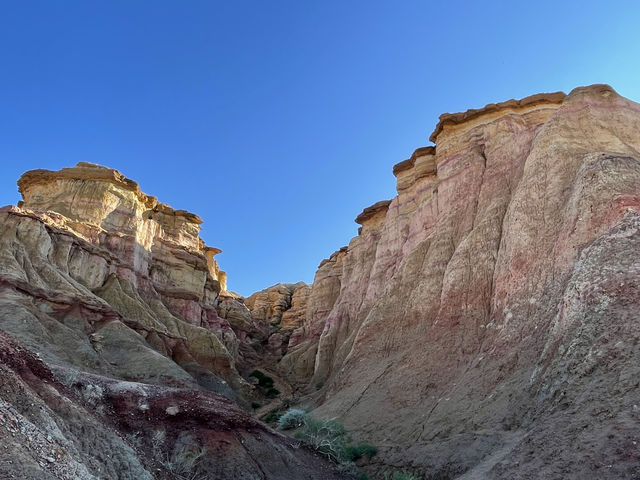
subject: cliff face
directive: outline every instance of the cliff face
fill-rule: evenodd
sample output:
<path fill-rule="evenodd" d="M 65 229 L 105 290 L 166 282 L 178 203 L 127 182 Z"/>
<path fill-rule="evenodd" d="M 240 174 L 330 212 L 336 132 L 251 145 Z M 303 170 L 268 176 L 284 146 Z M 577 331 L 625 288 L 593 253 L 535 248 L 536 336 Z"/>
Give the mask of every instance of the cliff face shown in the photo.
<path fill-rule="evenodd" d="M 48 361 L 92 369 L 97 373 L 112 373 L 123 379 L 185 385 L 195 383 L 185 370 L 195 374 L 212 389 L 230 395 L 246 386 L 234 367 L 238 349 L 238 340 L 228 322 L 217 315 L 216 307 L 224 276 L 219 270 L 211 253 L 198 236 L 201 220 L 189 212 L 177 211 L 140 192 L 138 185 L 111 169 L 89 164 L 81 164 L 58 172 L 29 171 L 17 182 L 24 199 L 20 207 L 6 207 L 1 211 L 0 263 L 2 267 L 2 286 L 0 307 L 5 331 L 38 347 Z"/>
<path fill-rule="evenodd" d="M 199 236 L 200 218 L 160 203 L 115 170 L 85 163 L 57 172 L 38 170 L 25 173 L 18 183 L 24 202 L 0 209 L 0 440 L 0 478 L 178 478 L 183 467 L 218 478 L 340 479 L 332 465 L 254 420 L 230 401 L 265 400 L 240 376 L 257 367 L 273 373 L 283 396 L 294 393 L 261 406 L 260 413 L 296 400 L 315 407 L 314 415 L 340 419 L 358 439 L 377 445 L 379 453 L 366 468 L 378 474 L 401 469 L 429 479 L 630 478 L 640 477 L 640 321 L 640 107 L 602 84 L 563 93 L 543 94 L 442 116 L 431 138 L 436 146 L 422 147 L 394 167 L 398 196 L 369 206 L 357 217 L 358 235 L 319 265 L 313 284 L 278 284 L 245 299 L 225 290 L 226 277 L 213 258 L 220 250 L 204 245 Z"/>
<path fill-rule="evenodd" d="M 362 225 L 358 236 L 320 265 L 310 293 L 304 325 L 292 334 L 287 355 L 280 362 L 281 372 L 314 390 L 320 387 L 317 414 L 340 418 L 363 439 L 380 446 L 378 470 L 404 464 L 426 478 L 452 478 L 467 471 L 467 478 L 626 478 L 639 474 L 640 460 L 635 442 L 639 437 L 637 400 L 640 357 L 640 312 L 638 243 L 640 236 L 640 105 L 621 97 L 607 85 L 595 85 L 564 93 L 544 94 L 453 115 L 443 115 L 432 136 L 435 146 L 422 148 L 395 167 L 398 196 L 364 210 L 356 221 Z"/>
<path fill-rule="evenodd" d="M 224 291 L 226 278 L 213 258 L 220 250 L 205 246 L 199 236 L 201 220 L 195 214 L 173 209 L 142 193 L 137 184 L 111 169 L 85 163 L 57 172 L 38 170 L 25 173 L 18 182 L 24 200 L 19 207 L 0 208 L 0 405 L 0 478 L 188 478 L 206 474 L 216 478 L 339 478 L 331 465 L 262 425 L 224 397 L 246 404 L 255 391 L 240 375 L 236 365 L 250 366 L 259 353 L 254 347 L 268 340 L 268 323 L 253 319 L 239 297 Z"/>

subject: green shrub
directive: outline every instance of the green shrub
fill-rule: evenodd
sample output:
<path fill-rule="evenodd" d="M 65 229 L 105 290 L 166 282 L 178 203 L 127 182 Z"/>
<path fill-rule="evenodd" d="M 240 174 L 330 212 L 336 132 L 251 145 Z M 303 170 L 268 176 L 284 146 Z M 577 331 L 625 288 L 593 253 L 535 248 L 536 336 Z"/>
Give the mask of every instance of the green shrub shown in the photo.
<path fill-rule="evenodd" d="M 281 415 L 279 413 L 275 412 L 271 412 L 262 417 L 262 420 L 267 423 L 275 423 L 279 420 Z"/>
<path fill-rule="evenodd" d="M 346 445 L 343 452 L 343 458 L 348 461 L 354 461 L 360 458 L 365 457 L 371 458 L 377 454 L 377 448 L 372 445 L 364 443 L 360 443 L 355 445 Z"/>
<path fill-rule="evenodd" d="M 366 443 L 351 445 L 351 441 L 343 425 L 335 420 L 321 420 L 313 418 L 302 409 L 292 409 L 283 414 L 278 423 L 278 428 L 285 430 L 301 427 L 293 436 L 304 442 L 316 450 L 328 456 L 338 463 L 338 467 L 341 472 L 346 474 L 351 478 L 359 480 L 370 480 L 364 473 L 360 472 L 354 461 L 363 457 L 371 458 L 377 454 L 377 447 Z M 416 480 L 411 477 L 406 478 L 400 477 L 391 480 Z"/>
<path fill-rule="evenodd" d="M 257 402 L 252 402 L 251 405 L 252 409 L 257 409 L 261 407 L 261 404 Z"/>
<path fill-rule="evenodd" d="M 267 392 L 266 391 L 266 396 L 269 398 L 276 398 L 281 392 L 275 388 L 269 388 Z"/>
<path fill-rule="evenodd" d="M 306 415 L 304 423 L 304 429 L 295 436 L 302 440 L 320 452 L 337 460 L 342 460 L 344 449 L 348 441 L 347 435 L 343 425 L 334 420 L 318 420 Z"/>
<path fill-rule="evenodd" d="M 304 425 L 307 414 L 304 410 L 298 409 L 290 409 L 281 416 L 278 422 L 278 428 L 281 430 L 288 430 L 300 427 Z"/>
<path fill-rule="evenodd" d="M 269 376 L 258 370 L 253 370 L 248 376 L 253 377 L 258 380 L 258 386 L 268 389 L 274 387 L 274 382 L 273 378 Z"/>
<path fill-rule="evenodd" d="M 418 480 L 415 476 L 409 473 L 405 472 L 399 472 L 397 471 L 392 473 L 391 477 L 388 476 L 384 477 L 388 480 Z"/>

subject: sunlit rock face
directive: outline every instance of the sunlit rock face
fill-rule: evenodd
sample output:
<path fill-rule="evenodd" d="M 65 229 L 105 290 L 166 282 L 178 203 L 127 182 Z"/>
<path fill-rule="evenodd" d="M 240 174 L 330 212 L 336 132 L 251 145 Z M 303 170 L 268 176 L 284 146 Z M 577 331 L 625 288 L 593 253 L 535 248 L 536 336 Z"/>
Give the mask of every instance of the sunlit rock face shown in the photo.
<path fill-rule="evenodd" d="M 640 352 L 640 258 L 637 254 L 640 235 L 640 105 L 623 98 L 607 85 L 595 85 L 564 93 L 544 94 L 461 113 L 443 115 L 431 139 L 436 146 L 422 148 L 395 167 L 398 196 L 364 210 L 357 220 L 362 226 L 358 236 L 319 267 L 308 301 L 305 321 L 291 337 L 287 355 L 280 361 L 280 371 L 318 391 L 316 414 L 339 418 L 361 438 L 381 446 L 375 469 L 384 471 L 400 464 L 424 478 L 453 478 L 467 471 L 469 478 L 631 478 L 640 474 L 640 460 L 631 439 L 640 441 L 638 404 Z"/>
<path fill-rule="evenodd" d="M 266 327 L 266 334 L 262 339 L 267 341 L 260 350 L 259 358 L 254 356 L 254 364 L 270 365 L 276 358 L 279 362 L 282 355 L 286 353 L 292 332 L 301 327 L 305 320 L 309 296 L 311 292 L 311 287 L 302 281 L 295 284 L 277 284 L 255 293 L 243 300 L 249 324 Z M 249 351 L 244 355 L 248 360 L 253 352 Z"/>
<path fill-rule="evenodd" d="M 306 299 L 309 293 L 309 287 L 303 281 L 296 284 L 278 284 L 256 293 L 243 300 L 254 319 L 263 321 L 279 327 L 290 330 L 295 328 L 301 326 L 306 305 Z"/>
<path fill-rule="evenodd" d="M 220 250 L 206 247 L 199 236 L 201 218 L 185 211 L 176 211 L 141 192 L 137 184 L 111 169 L 81 162 L 75 167 L 56 172 L 37 170 L 25 173 L 17 183 L 24 199 L 18 207 L 5 207 L 0 214 L 0 259 L 2 282 L 0 293 L 1 328 L 28 342 L 54 363 L 64 362 L 127 379 L 180 386 L 199 385 L 233 397 L 233 390 L 242 391 L 248 387 L 238 374 L 234 365 L 238 352 L 238 339 L 227 320 L 218 316 L 216 308 L 225 277 L 212 257 Z"/>
<path fill-rule="evenodd" d="M 40 170 L 25 173 L 18 182 L 24 200 L 20 205 L 0 208 L 0 445 L 0 478 L 115 480 L 189 478 L 344 479 L 330 461 L 266 427 L 240 408 L 252 398 L 254 388 L 239 375 L 237 367 L 249 368 L 260 361 L 260 345 L 269 341 L 269 323 L 252 318 L 241 297 L 225 290 L 226 277 L 213 258 L 221 250 L 205 246 L 199 235 L 201 220 L 194 214 L 173 209 L 142 193 L 137 184 L 114 170 L 82 162 L 75 167 L 55 172 Z"/>

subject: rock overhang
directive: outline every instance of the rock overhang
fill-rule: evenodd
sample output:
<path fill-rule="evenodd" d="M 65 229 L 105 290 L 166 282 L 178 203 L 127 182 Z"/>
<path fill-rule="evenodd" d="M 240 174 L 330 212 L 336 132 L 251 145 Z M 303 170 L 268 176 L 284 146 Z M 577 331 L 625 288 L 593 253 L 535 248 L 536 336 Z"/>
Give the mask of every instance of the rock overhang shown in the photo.
<path fill-rule="evenodd" d="M 24 173 L 17 182 L 19 193 L 23 196 L 23 201 L 27 202 L 28 191 L 32 187 L 38 185 L 44 185 L 61 180 L 75 181 L 102 182 L 113 184 L 118 188 L 134 193 L 140 203 L 154 212 L 169 216 L 183 217 L 187 222 L 202 225 L 202 219 L 197 215 L 185 210 L 175 209 L 166 204 L 159 202 L 155 196 L 148 195 L 141 191 L 139 184 L 123 175 L 119 170 L 87 162 L 78 162 L 75 167 L 64 168 L 58 171 L 42 169 L 31 170 Z"/>
<path fill-rule="evenodd" d="M 537 94 L 525 97 L 519 100 L 511 99 L 503 102 L 486 104 L 483 108 L 466 110 L 465 112 L 449 113 L 445 113 L 441 114 L 434 130 L 428 139 L 437 144 L 438 137 L 446 127 L 460 125 L 482 117 L 486 115 L 498 113 L 502 111 L 506 113 L 545 104 L 555 105 L 559 106 L 567 95 L 563 92 L 559 91 L 558 92 Z"/>
<path fill-rule="evenodd" d="M 383 200 L 376 203 L 366 208 L 356 217 L 355 222 L 361 225 L 363 225 L 369 220 L 373 218 L 379 214 L 387 211 L 390 204 L 391 204 L 391 200 Z"/>

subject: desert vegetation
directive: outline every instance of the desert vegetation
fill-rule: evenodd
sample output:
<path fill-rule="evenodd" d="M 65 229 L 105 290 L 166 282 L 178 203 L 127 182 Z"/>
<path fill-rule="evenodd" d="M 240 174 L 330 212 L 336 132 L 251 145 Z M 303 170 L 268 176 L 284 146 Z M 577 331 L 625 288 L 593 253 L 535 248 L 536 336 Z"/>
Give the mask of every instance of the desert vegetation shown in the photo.
<path fill-rule="evenodd" d="M 259 370 L 253 370 L 249 376 L 258 379 L 258 387 L 267 398 L 276 398 L 281 392 L 274 386 L 274 382 L 273 378 L 265 374 Z"/>
<path fill-rule="evenodd" d="M 353 443 L 344 426 L 334 419 L 326 420 L 313 418 L 305 410 L 293 408 L 289 410 L 280 416 L 277 422 L 278 429 L 292 432 L 294 437 L 319 452 L 325 455 L 338 464 L 341 472 L 363 480 L 369 478 L 358 467 L 355 462 L 359 460 L 368 461 L 377 454 L 377 448 L 373 445 L 365 443 Z"/>
<path fill-rule="evenodd" d="M 169 451 L 165 448 L 166 436 L 164 431 L 159 430 L 154 432 L 152 439 L 153 451 L 156 460 L 160 462 L 177 480 L 205 480 L 207 477 L 201 466 L 202 459 L 207 453 L 207 449 L 201 446 L 186 443 L 179 445 L 175 445 L 173 449 Z"/>

